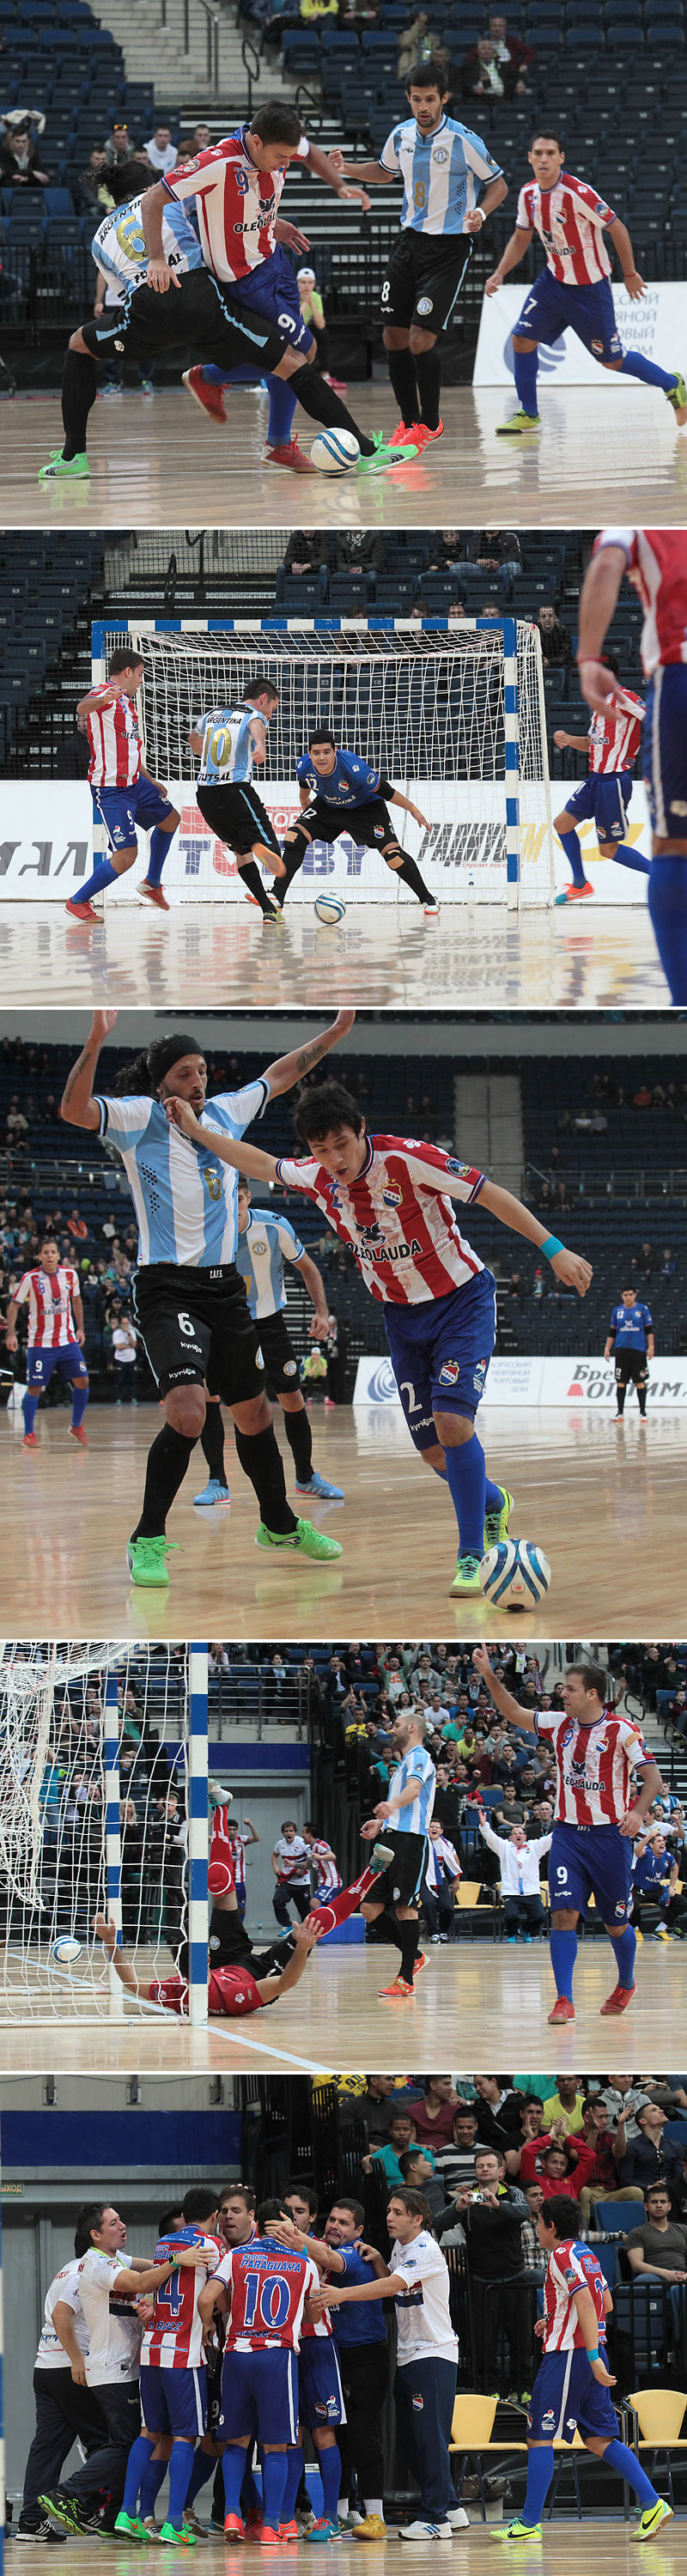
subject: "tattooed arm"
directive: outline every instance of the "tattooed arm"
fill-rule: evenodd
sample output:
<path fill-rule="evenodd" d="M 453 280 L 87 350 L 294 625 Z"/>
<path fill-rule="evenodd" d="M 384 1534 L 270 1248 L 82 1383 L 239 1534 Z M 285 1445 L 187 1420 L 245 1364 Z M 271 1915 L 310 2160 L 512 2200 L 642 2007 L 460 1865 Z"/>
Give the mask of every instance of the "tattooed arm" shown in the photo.
<path fill-rule="evenodd" d="M 278 1059 L 264 1070 L 264 1078 L 269 1086 L 270 1096 L 274 1097 L 288 1090 L 304 1078 L 329 1050 L 350 1033 L 356 1014 L 351 1010 L 341 1010 L 331 1027 Z"/>
<path fill-rule="evenodd" d="M 117 1015 L 116 1010 L 96 1010 L 93 1015 L 91 1030 L 82 1052 L 67 1078 L 61 1102 L 61 1116 L 67 1123 L 96 1132 L 100 1126 L 100 1113 L 93 1097 L 93 1083 L 98 1059 L 103 1042 L 115 1026 Z"/>

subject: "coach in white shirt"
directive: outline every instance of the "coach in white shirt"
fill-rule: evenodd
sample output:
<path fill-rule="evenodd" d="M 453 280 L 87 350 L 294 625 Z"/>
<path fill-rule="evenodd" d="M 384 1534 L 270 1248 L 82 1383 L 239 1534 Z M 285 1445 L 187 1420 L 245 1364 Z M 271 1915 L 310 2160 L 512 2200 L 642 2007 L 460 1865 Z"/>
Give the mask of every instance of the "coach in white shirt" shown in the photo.
<path fill-rule="evenodd" d="M 126 2225 L 110 2203 L 85 2204 L 78 2214 L 76 2242 L 82 2255 L 77 2272 L 79 2297 L 87 2329 L 88 2351 L 85 2365 L 88 2390 L 95 2390 L 105 2426 L 101 2448 L 91 2453 L 86 2466 L 38 2498 L 51 2520 L 77 2535 L 82 2529 L 95 2489 L 107 2487 L 109 2498 L 105 2527 L 110 2533 L 123 2496 L 129 2450 L 140 2433 L 140 2346 L 143 2321 L 138 2301 L 171 2277 L 175 2269 L 196 2264 L 200 2258 L 197 2246 L 177 2247 L 173 2256 L 158 2263 L 125 2255 Z"/>
<path fill-rule="evenodd" d="M 406 2542 L 451 2541 L 454 2531 L 467 2525 L 468 2518 L 463 2508 L 456 2506 L 450 2471 L 449 2443 L 456 2388 L 458 2345 L 450 2318 L 448 2266 L 429 2225 L 427 2207 L 421 2193 L 400 2185 L 391 2195 L 386 2215 L 392 2246 L 388 2274 L 361 2287 L 342 2290 L 327 2282 L 327 2306 L 378 2298 L 393 2298 L 396 2304 L 397 2334 L 397 2363 L 394 2391 L 400 2441 L 421 2490 L 415 2520 L 400 2529 L 399 2539 Z"/>
<path fill-rule="evenodd" d="M 88 2332 L 78 2292 L 79 2255 L 84 2249 L 76 2232 L 77 2257 L 62 2267 L 51 2283 L 45 2297 L 44 2318 L 33 2377 L 36 2406 L 36 2429 L 28 2456 L 17 2536 L 23 2539 L 46 2539 L 51 2528 L 39 2504 L 39 2495 L 57 2479 L 76 2438 L 87 2458 L 107 2440 L 105 2422 L 94 2392 L 88 2389 L 86 2379 Z"/>
<path fill-rule="evenodd" d="M 539 1865 L 542 1854 L 551 1848 L 552 1833 L 528 1841 L 524 1827 L 518 1824 L 513 1827 L 509 1835 L 498 1835 L 481 1817 L 479 1823 L 480 1831 L 489 1848 L 498 1855 L 504 1916 L 509 1940 L 515 1940 L 522 1921 L 526 1924 L 525 1939 L 531 1939 L 533 1931 L 540 1931 L 545 1925 L 545 1912 L 541 1893 Z"/>

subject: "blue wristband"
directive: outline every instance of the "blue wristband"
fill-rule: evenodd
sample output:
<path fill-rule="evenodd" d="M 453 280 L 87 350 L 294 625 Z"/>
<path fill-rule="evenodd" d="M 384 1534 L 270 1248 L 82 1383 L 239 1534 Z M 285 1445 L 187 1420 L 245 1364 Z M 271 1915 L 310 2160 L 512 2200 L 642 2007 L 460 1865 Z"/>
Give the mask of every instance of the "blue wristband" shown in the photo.
<path fill-rule="evenodd" d="M 596 2358 L 601 2358 L 598 2345 L 593 2351 L 588 2349 L 588 2357 L 590 2361 Z"/>
<path fill-rule="evenodd" d="M 546 1257 L 550 1259 L 556 1254 L 562 1251 L 564 1248 L 563 1244 L 555 1236 L 551 1235 L 544 1240 L 539 1249 Z"/>

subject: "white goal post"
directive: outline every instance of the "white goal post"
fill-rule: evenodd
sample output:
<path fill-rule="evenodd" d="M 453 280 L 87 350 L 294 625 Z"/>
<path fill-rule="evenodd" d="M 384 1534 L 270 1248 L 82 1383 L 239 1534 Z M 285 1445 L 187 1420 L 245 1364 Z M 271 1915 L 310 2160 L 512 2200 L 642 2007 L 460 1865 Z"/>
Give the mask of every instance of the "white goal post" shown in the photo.
<path fill-rule="evenodd" d="M 186 740 L 192 725 L 206 709 L 236 704 L 257 672 L 267 672 L 279 690 L 278 708 L 269 728 L 266 766 L 256 771 L 256 785 L 281 839 L 300 809 L 296 767 L 314 723 L 321 723 L 420 807 L 427 827 L 399 812 L 399 836 L 441 903 L 491 901 L 512 908 L 550 905 L 556 893 L 541 642 L 536 627 L 510 614 L 494 618 L 375 619 L 366 619 L 140 620 L 98 623 L 93 629 L 93 684 L 105 678 L 109 652 L 129 643 L 145 667 L 139 702 L 146 768 L 167 787 L 182 816 L 165 869 L 164 886 L 173 901 L 245 901 L 234 858 L 202 818 L 194 798 L 196 763 Z M 343 893 L 347 902 L 413 904 L 414 898 L 385 865 L 381 853 L 356 846 L 353 814 L 331 847 L 314 841 L 290 889 L 288 902 L 310 905 L 325 883 Z M 138 901 L 135 868 L 108 890 L 108 901 Z"/>

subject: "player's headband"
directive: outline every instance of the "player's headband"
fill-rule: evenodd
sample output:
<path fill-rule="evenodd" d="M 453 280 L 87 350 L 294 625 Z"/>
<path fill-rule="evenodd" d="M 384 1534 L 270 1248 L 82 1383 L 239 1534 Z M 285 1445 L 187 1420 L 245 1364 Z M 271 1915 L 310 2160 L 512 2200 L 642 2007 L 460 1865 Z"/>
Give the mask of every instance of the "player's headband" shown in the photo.
<path fill-rule="evenodd" d="M 156 1042 L 151 1052 L 150 1071 L 157 1088 L 173 1066 L 189 1054 L 203 1055 L 204 1050 L 195 1037 L 188 1033 L 180 1032 Z"/>

